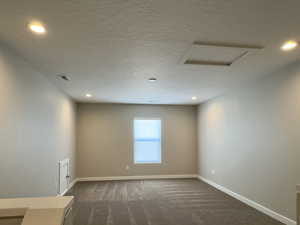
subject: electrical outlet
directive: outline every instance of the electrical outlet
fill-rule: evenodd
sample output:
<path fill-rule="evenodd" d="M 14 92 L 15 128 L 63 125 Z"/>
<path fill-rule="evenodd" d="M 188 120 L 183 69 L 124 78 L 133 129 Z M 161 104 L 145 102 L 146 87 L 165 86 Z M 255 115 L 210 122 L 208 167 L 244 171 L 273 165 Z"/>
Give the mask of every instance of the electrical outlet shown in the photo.
<path fill-rule="evenodd" d="M 211 170 L 211 174 L 214 175 L 215 174 L 215 170 Z"/>

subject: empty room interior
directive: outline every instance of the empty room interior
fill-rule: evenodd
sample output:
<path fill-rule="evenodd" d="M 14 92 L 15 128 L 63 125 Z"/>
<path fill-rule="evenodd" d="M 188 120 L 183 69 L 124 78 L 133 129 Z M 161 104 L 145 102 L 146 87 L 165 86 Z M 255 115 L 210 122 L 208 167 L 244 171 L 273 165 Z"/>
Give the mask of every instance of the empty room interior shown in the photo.
<path fill-rule="evenodd" d="M 188 0 L 184 1 L 170 0 L 2 0 L 0 8 L 0 225 L 284 225 L 300 225 L 300 0 Z"/>

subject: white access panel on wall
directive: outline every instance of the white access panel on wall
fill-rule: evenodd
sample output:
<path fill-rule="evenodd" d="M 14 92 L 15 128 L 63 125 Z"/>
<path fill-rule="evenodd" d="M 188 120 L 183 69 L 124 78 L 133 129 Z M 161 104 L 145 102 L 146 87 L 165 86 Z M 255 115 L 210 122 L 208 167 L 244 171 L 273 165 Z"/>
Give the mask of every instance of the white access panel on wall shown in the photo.
<path fill-rule="evenodd" d="M 60 161 L 59 162 L 59 194 L 63 194 L 67 189 L 69 184 L 69 177 L 70 179 L 69 172 L 69 160 L 68 158 Z"/>

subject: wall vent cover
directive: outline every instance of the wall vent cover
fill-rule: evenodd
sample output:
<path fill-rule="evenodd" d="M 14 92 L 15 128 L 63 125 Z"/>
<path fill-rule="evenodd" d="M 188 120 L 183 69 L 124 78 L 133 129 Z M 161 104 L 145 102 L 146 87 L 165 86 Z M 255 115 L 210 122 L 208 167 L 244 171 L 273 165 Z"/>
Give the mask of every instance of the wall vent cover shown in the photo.
<path fill-rule="evenodd" d="M 180 64 L 191 65 L 195 65 L 218 66 L 230 66 L 246 56 L 255 52 L 263 48 L 264 47 L 256 46 L 243 45 L 225 44 L 206 43 L 198 42 L 194 42 L 191 47 L 183 57 L 180 62 Z"/>

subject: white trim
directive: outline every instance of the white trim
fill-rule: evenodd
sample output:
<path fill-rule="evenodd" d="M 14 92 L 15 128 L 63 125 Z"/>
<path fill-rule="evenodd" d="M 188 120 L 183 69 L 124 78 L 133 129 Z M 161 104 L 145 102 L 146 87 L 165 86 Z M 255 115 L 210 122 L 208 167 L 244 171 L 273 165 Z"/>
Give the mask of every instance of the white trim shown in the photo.
<path fill-rule="evenodd" d="M 76 179 L 75 179 L 69 184 L 67 189 L 61 193 L 57 195 L 59 196 L 63 196 L 75 185 L 78 181 L 77 177 Z"/>
<path fill-rule="evenodd" d="M 196 178 L 199 176 L 196 174 L 184 174 L 182 175 L 155 175 L 137 176 L 121 176 L 103 177 L 87 177 L 77 178 L 77 181 L 101 181 L 118 180 L 135 180 L 154 179 L 174 179 L 178 178 L 181 179 L 192 178 Z"/>
<path fill-rule="evenodd" d="M 100 181 L 119 180 L 135 180 L 154 179 L 183 179 L 192 178 L 196 178 L 199 176 L 196 174 L 184 174 L 180 175 L 156 175 L 136 176 L 122 176 L 102 177 L 89 177 L 77 178 L 72 181 L 68 187 L 63 193 L 57 195 L 60 196 L 64 196 L 77 182 L 92 181 Z"/>
<path fill-rule="evenodd" d="M 58 162 L 58 168 L 59 166 L 58 172 L 59 170 L 58 177 L 58 195 L 64 196 L 62 195 L 68 191 L 69 183 L 69 171 L 70 159 L 68 158 L 61 160 Z M 67 178 L 66 176 L 67 184 L 67 188 L 63 191 L 61 193 L 61 179 L 60 181 L 61 177 L 60 178 L 61 174 L 61 165 L 65 164 L 66 162 L 67 164 Z"/>
<path fill-rule="evenodd" d="M 297 224 L 296 221 L 295 221 L 284 216 L 278 213 L 247 198 L 228 189 L 214 182 L 200 176 L 198 176 L 198 179 L 203 181 L 208 184 L 229 195 L 250 206 L 265 214 L 266 214 L 275 219 L 285 224 L 290 225 L 295 225 Z"/>

